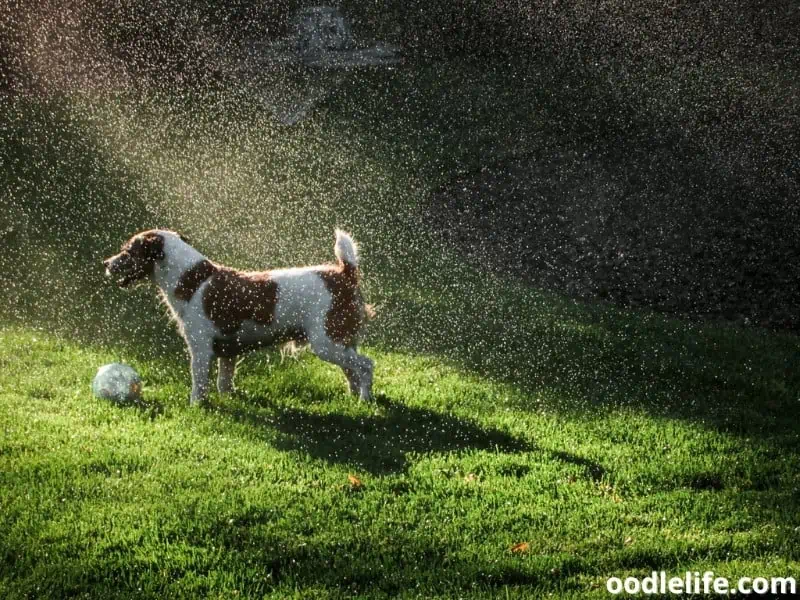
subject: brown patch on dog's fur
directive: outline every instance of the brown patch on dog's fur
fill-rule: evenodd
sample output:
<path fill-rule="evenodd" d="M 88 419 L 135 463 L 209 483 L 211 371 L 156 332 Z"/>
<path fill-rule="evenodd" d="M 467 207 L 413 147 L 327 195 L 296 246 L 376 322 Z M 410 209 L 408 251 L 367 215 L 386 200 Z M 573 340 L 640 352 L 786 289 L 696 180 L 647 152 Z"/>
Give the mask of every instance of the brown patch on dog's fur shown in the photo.
<path fill-rule="evenodd" d="M 217 271 L 217 266 L 209 260 L 204 259 L 193 266 L 182 274 L 177 283 L 174 293 L 176 298 L 183 301 L 189 302 L 199 287 L 210 277 Z"/>
<path fill-rule="evenodd" d="M 342 263 L 335 266 L 324 267 L 317 272 L 332 297 L 332 303 L 326 315 L 325 326 L 327 335 L 334 341 L 349 347 L 356 344 L 359 331 L 365 319 L 365 306 L 359 287 L 359 273 L 357 268 L 347 263 Z"/>
<path fill-rule="evenodd" d="M 147 231 L 134 236 L 123 248 L 123 252 L 127 252 L 137 263 L 148 270 L 148 274 L 152 274 L 155 261 L 164 259 L 164 238 L 159 234 L 152 231 Z"/>
<path fill-rule="evenodd" d="M 247 273 L 216 265 L 216 270 L 203 294 L 203 303 L 205 314 L 218 328 L 225 337 L 231 335 L 239 329 L 244 320 L 251 320 L 264 325 L 272 323 L 278 296 L 278 285 L 268 272 Z"/>

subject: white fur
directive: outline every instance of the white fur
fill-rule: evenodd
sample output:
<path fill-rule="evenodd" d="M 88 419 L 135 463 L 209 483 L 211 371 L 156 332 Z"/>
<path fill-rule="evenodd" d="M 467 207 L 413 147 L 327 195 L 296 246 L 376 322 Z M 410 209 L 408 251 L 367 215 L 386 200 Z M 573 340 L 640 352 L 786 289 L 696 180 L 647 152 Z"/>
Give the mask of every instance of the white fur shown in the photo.
<path fill-rule="evenodd" d="M 195 304 L 198 299 L 197 293 L 188 304 L 176 298 L 174 292 L 180 278 L 188 269 L 205 258 L 201 253 L 182 240 L 176 233 L 162 230 L 161 235 L 164 241 L 164 260 L 156 263 L 154 268 L 153 279 L 170 311 L 178 324 L 180 332 L 184 335 L 184 314 L 189 304 Z M 199 302 L 200 309 L 202 312 L 202 302 Z M 193 318 L 189 314 L 189 319 Z"/>
<path fill-rule="evenodd" d="M 358 267 L 358 250 L 357 246 L 349 234 L 341 230 L 337 229 L 335 232 L 336 238 L 336 242 L 334 248 L 335 256 L 340 260 L 355 267 Z"/>

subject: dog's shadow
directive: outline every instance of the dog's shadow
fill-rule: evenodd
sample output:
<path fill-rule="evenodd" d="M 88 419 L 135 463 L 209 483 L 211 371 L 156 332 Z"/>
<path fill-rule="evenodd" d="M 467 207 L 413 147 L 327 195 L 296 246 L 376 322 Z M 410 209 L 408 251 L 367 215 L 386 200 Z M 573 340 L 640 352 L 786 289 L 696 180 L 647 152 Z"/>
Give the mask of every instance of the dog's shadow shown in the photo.
<path fill-rule="evenodd" d="M 268 421 L 254 412 L 238 410 L 232 417 L 258 428 L 272 427 L 280 434 L 273 442 L 279 449 L 303 452 L 314 458 L 334 463 L 351 465 L 355 468 L 374 474 L 391 474 L 405 471 L 409 455 L 445 453 L 469 450 L 488 450 L 509 453 L 518 453 L 534 450 L 535 446 L 498 429 L 485 427 L 468 419 L 403 404 L 381 394 L 372 401 L 377 406 L 373 414 L 356 416 L 336 413 L 322 414 L 280 405 L 266 398 L 250 398 L 257 406 L 270 409 L 271 415 Z"/>

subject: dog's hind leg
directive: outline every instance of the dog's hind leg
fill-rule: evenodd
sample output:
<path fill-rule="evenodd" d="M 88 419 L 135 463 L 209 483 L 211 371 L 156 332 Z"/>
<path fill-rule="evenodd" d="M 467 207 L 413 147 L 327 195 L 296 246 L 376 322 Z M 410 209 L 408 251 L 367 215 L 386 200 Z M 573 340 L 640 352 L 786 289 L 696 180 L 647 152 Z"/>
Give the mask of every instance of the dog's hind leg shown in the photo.
<path fill-rule="evenodd" d="M 371 391 L 372 383 L 373 361 L 366 356 L 358 354 L 356 346 L 350 346 L 345 349 L 351 354 L 351 359 L 355 363 L 355 368 L 343 368 L 349 384 L 351 394 L 359 396 L 362 399 L 370 399 L 372 395 Z"/>
<path fill-rule="evenodd" d="M 236 365 L 236 357 L 220 357 L 218 360 L 218 366 L 217 389 L 220 394 L 225 394 L 233 392 L 234 388 L 233 383 Z"/>
<path fill-rule="evenodd" d="M 372 398 L 372 387 L 374 366 L 374 362 L 369 358 L 363 355 L 356 354 L 357 362 L 360 370 L 360 374 L 358 378 L 359 395 L 362 400 L 368 400 Z"/>
<path fill-rule="evenodd" d="M 371 398 L 372 369 L 372 361 L 366 357 L 359 355 L 354 348 L 337 344 L 326 335 L 322 334 L 310 334 L 309 341 L 312 351 L 321 359 L 341 367 L 347 377 L 351 392 L 358 393 L 362 400 L 367 400 Z"/>
<path fill-rule="evenodd" d="M 357 369 L 350 367 L 341 367 L 347 380 L 350 393 L 357 396 L 359 395 L 360 385 L 360 374 Z M 351 350 L 357 352 L 356 345 L 346 346 L 346 350 Z"/>

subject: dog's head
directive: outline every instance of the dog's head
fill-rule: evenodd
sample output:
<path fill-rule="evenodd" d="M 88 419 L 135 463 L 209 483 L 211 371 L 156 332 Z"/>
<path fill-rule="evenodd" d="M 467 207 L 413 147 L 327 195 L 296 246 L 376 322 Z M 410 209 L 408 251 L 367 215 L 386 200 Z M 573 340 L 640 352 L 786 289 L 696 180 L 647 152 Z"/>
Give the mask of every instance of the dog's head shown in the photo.
<path fill-rule="evenodd" d="M 106 275 L 113 278 L 120 287 L 124 288 L 135 282 L 152 276 L 156 263 L 164 259 L 164 236 L 160 231 L 151 230 L 136 234 L 123 245 L 119 253 L 103 261 L 106 271 Z"/>

